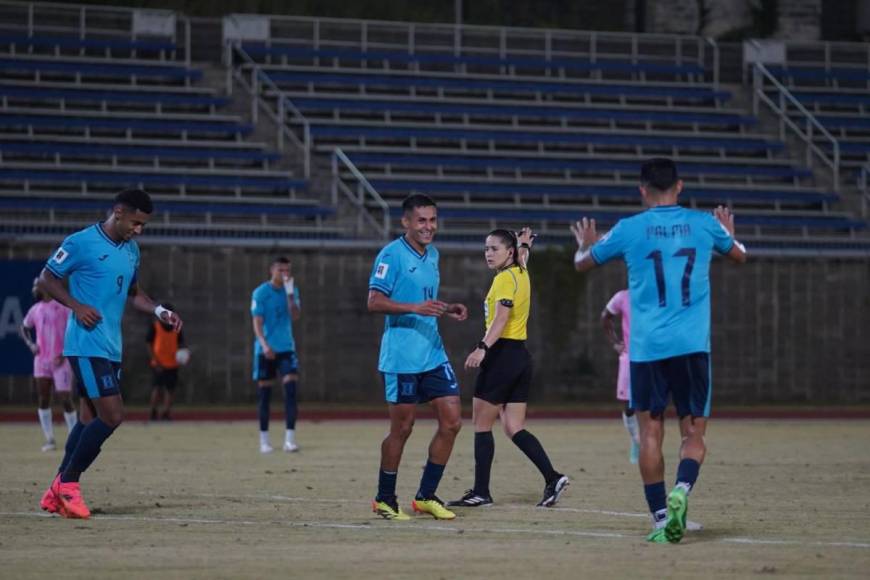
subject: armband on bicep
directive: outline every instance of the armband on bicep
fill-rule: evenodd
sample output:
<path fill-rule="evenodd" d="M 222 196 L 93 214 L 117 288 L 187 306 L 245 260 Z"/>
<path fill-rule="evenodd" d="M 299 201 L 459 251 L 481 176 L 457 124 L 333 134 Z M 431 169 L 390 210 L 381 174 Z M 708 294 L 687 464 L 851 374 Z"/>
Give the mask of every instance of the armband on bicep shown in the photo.
<path fill-rule="evenodd" d="M 514 304 L 513 300 L 507 299 L 503 299 L 498 302 L 503 306 L 508 308 L 512 308 Z"/>

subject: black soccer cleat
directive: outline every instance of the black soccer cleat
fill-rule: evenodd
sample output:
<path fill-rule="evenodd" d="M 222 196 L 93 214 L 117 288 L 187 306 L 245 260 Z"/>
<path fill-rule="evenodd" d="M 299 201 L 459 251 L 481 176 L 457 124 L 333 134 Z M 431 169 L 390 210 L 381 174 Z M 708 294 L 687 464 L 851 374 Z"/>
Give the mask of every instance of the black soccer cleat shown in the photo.
<path fill-rule="evenodd" d="M 537 507 L 551 507 L 555 505 L 570 482 L 568 477 L 562 474 L 558 474 L 546 484 L 542 500 L 537 505 Z"/>
<path fill-rule="evenodd" d="M 453 507 L 473 507 L 488 506 L 493 504 L 493 498 L 489 495 L 484 496 L 475 493 L 473 489 L 468 489 L 460 499 L 448 502 L 446 506 Z"/>

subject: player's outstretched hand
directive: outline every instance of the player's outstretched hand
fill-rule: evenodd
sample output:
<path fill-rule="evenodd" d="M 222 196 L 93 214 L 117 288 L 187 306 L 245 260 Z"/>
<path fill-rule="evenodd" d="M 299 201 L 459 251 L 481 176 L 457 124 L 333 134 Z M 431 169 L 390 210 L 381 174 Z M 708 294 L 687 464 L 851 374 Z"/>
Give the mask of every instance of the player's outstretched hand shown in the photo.
<path fill-rule="evenodd" d="M 596 223 L 594 219 L 584 217 L 579 221 L 575 222 L 570 228 L 580 249 L 584 250 L 589 248 L 598 240 L 598 236 L 596 228 Z"/>
<path fill-rule="evenodd" d="M 468 317 L 468 310 L 466 306 L 462 304 L 458 303 L 449 304 L 445 313 L 449 317 L 458 321 L 465 321 Z"/>
<path fill-rule="evenodd" d="M 76 318 L 81 324 L 87 328 L 92 328 L 103 319 L 97 310 L 87 305 L 79 304 L 72 310 Z"/>
<path fill-rule="evenodd" d="M 437 300 L 427 300 L 417 305 L 414 312 L 415 313 L 422 316 L 426 316 L 441 317 L 447 310 L 449 305 L 447 303 Z"/>
<path fill-rule="evenodd" d="M 531 247 L 536 236 L 532 231 L 530 227 L 527 226 L 522 228 L 516 233 L 518 245 L 527 244 Z"/>
<path fill-rule="evenodd" d="M 714 209 L 713 213 L 715 217 L 729 233 L 733 237 L 735 233 L 734 216 L 730 209 L 730 208 L 720 205 Z"/>
<path fill-rule="evenodd" d="M 161 313 L 160 320 L 163 322 L 172 326 L 175 333 L 179 333 L 182 328 L 183 322 L 177 313 L 169 310 L 165 310 Z"/>

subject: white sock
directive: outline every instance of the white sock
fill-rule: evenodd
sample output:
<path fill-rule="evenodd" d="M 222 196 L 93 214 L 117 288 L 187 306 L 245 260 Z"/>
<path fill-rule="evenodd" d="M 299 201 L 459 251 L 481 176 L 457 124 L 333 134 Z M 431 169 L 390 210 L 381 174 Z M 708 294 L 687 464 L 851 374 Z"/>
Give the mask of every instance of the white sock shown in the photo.
<path fill-rule="evenodd" d="M 632 440 L 635 442 L 639 443 L 639 428 L 636 414 L 628 416 L 623 412 L 622 416 L 624 425 Z"/>
<path fill-rule="evenodd" d="M 295 444 L 295 430 L 293 429 L 286 429 L 285 439 L 285 443 L 290 444 Z"/>
<path fill-rule="evenodd" d="M 269 445 L 269 435 L 268 431 L 260 431 L 260 444 L 263 445 Z"/>
<path fill-rule="evenodd" d="M 52 418 L 52 410 L 50 409 L 38 409 L 38 415 L 40 424 L 47 443 L 54 441 Z"/>
<path fill-rule="evenodd" d="M 74 427 L 77 422 L 77 414 L 75 410 L 70 412 L 64 412 L 64 418 L 69 431 L 71 431 Z"/>
<path fill-rule="evenodd" d="M 692 487 L 689 483 L 685 482 L 679 482 L 675 485 L 675 489 L 679 488 L 684 490 L 688 496 L 690 494 Z"/>
<path fill-rule="evenodd" d="M 653 524 L 653 528 L 657 530 L 662 528 L 666 525 L 667 521 L 667 510 L 663 509 L 658 511 L 652 515 Z"/>

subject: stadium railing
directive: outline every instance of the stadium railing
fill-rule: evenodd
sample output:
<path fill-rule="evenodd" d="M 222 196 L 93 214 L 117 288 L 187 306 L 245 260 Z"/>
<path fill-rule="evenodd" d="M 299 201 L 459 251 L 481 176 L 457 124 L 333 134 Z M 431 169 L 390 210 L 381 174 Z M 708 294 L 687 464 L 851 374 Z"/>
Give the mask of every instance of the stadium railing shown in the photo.
<path fill-rule="evenodd" d="M 338 206 L 339 200 L 339 192 L 353 205 L 357 212 L 355 232 L 356 236 L 369 237 L 369 233 L 373 230 L 379 238 L 387 239 L 391 234 L 390 223 L 391 211 L 389 205 L 367 179 L 340 148 L 335 148 L 331 157 L 333 189 L 332 193 L 333 205 Z M 345 184 L 344 175 L 345 170 L 349 173 L 355 187 Z M 380 221 L 371 213 L 371 209 L 377 209 L 381 214 Z M 375 208 L 370 208 L 368 204 L 373 204 Z"/>

